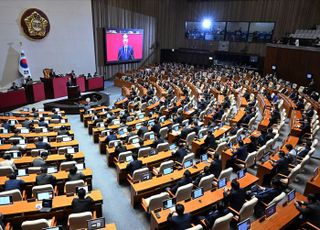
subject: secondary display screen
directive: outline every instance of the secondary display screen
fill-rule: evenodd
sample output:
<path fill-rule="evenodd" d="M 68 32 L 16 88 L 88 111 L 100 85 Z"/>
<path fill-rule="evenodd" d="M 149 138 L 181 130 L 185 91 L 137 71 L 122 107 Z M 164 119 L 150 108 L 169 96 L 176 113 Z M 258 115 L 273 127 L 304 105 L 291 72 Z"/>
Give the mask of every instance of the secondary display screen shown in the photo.
<path fill-rule="evenodd" d="M 143 29 L 106 29 L 105 36 L 105 45 L 106 53 L 105 58 L 107 64 L 126 63 L 131 62 L 137 62 L 143 59 Z"/>

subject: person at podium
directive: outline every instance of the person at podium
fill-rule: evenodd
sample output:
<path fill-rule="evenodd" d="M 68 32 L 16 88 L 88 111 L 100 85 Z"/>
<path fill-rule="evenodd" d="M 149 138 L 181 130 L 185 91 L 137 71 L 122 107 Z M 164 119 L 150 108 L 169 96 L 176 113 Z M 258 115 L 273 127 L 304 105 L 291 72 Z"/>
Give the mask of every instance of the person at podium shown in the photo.
<path fill-rule="evenodd" d="M 71 78 L 69 78 L 66 84 L 67 88 L 68 87 L 74 86 L 73 82 Z"/>

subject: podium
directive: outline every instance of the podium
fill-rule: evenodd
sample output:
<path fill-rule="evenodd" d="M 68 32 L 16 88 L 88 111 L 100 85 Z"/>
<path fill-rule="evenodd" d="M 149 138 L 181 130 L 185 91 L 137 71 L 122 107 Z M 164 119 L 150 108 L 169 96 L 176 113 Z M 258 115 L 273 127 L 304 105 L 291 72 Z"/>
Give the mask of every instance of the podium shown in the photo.
<path fill-rule="evenodd" d="M 38 102 L 46 99 L 45 95 L 44 84 L 41 82 L 34 82 L 30 85 L 27 85 L 25 86 L 28 103 L 33 103 Z"/>
<path fill-rule="evenodd" d="M 69 100 L 78 99 L 81 95 L 79 85 L 75 85 L 77 86 L 68 86 L 67 89 L 68 98 Z"/>
<path fill-rule="evenodd" d="M 65 77 L 60 77 L 45 79 L 47 78 L 41 78 L 41 81 L 44 83 L 46 98 L 49 99 L 67 96 L 67 93 L 66 84 L 69 78 L 69 76 L 63 76 Z"/>

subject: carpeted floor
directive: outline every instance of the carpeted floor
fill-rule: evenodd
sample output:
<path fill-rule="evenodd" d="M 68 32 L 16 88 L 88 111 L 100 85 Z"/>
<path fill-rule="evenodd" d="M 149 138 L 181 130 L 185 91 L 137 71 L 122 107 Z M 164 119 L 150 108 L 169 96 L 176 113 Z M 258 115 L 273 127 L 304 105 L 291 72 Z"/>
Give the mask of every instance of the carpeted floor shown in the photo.
<path fill-rule="evenodd" d="M 93 187 L 102 191 L 104 199 L 103 209 L 103 213 L 107 223 L 116 223 L 117 229 L 122 230 L 133 229 L 137 230 L 150 229 L 150 217 L 147 216 L 141 208 L 133 209 L 130 203 L 130 187 L 127 185 L 119 186 L 116 180 L 116 170 L 107 166 L 106 161 L 106 156 L 99 153 L 99 145 L 93 143 L 92 136 L 88 135 L 88 129 L 84 127 L 82 122 L 81 124 L 79 115 L 68 115 L 69 120 L 75 133 L 75 138 L 80 142 L 80 150 L 85 153 L 85 158 L 86 166 L 93 169 Z M 318 166 L 320 162 L 319 159 L 311 159 L 310 164 L 308 164 L 305 171 L 298 175 L 297 179 L 290 187 L 295 188 L 298 192 L 303 193 L 306 182 L 311 176 L 314 168 Z M 110 94 L 110 100 L 111 106 L 121 95 L 121 89 L 113 86 L 113 81 L 105 81 L 105 92 Z M 282 139 L 288 135 L 290 127 L 287 124 L 282 131 Z M 41 108 L 44 102 L 40 102 L 32 105 L 28 105 L 27 107 L 36 107 Z M 320 148 L 317 146 L 314 156 L 320 159 Z M 256 173 L 256 170 L 250 170 L 250 172 Z M 233 175 L 234 178 L 237 175 Z"/>

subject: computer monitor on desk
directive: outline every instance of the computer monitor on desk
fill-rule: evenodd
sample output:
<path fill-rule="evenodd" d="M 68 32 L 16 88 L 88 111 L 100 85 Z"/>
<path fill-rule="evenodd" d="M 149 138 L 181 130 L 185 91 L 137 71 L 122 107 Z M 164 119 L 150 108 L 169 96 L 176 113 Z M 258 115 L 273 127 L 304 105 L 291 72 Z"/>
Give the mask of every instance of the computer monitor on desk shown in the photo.
<path fill-rule="evenodd" d="M 227 184 L 227 178 L 223 178 L 219 180 L 218 183 L 218 189 L 225 187 Z"/>
<path fill-rule="evenodd" d="M 88 230 L 94 230 L 98 229 L 105 228 L 105 218 L 103 217 L 95 219 L 93 219 L 89 220 L 88 223 Z"/>
<path fill-rule="evenodd" d="M 249 230 L 251 226 L 251 223 L 249 218 L 237 224 L 237 230 Z"/>
<path fill-rule="evenodd" d="M 204 190 L 203 192 L 203 188 L 198 188 L 194 190 L 193 190 L 191 195 L 193 199 L 196 199 L 202 196 L 203 196 Z"/>
<path fill-rule="evenodd" d="M 170 199 L 163 201 L 163 208 L 164 210 L 167 209 L 174 207 L 176 203 L 176 199 L 175 198 L 171 198 L 173 199 Z"/>
<path fill-rule="evenodd" d="M 278 204 L 274 203 L 276 204 L 273 204 L 269 206 L 265 209 L 265 217 L 268 218 L 275 214 L 276 212 L 276 205 Z"/>
<path fill-rule="evenodd" d="M 0 199 L 0 206 L 4 205 L 8 205 L 13 204 L 13 200 L 12 196 L 1 196 Z"/>

